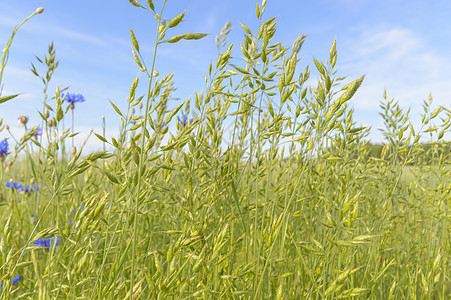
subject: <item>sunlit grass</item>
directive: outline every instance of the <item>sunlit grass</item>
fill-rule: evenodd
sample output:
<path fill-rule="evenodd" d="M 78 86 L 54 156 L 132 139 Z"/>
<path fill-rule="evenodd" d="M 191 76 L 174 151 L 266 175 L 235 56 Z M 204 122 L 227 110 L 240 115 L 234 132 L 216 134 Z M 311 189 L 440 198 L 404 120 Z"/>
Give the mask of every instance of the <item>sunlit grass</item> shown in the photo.
<path fill-rule="evenodd" d="M 245 37 L 241 45 L 229 45 L 226 39 L 231 25 L 226 24 L 216 40 L 219 55 L 206 70 L 206 90 L 181 103 L 172 103 L 171 96 L 175 86 L 171 75 L 158 74 L 158 46 L 163 43 L 189 42 L 204 37 L 203 33 L 190 33 L 174 37 L 170 30 L 183 21 L 183 14 L 167 21 L 164 13 L 164 2 L 146 0 L 147 4 L 129 1 L 157 18 L 154 56 L 147 58 L 141 55 L 137 38 L 131 30 L 133 54 L 142 76 L 132 81 L 127 110 L 123 111 L 113 104 L 121 124 L 120 135 L 110 140 L 105 137 L 105 131 L 93 134 L 109 150 L 82 155 L 83 145 L 72 147 L 77 108 L 66 98 L 74 92 L 58 88 L 51 100 L 46 93 L 50 77 L 45 76 L 41 127 L 43 136 L 36 135 L 38 126 L 25 130 L 23 137 L 14 137 L 7 126 L 1 127 L 0 139 L 8 138 L 8 148 L 1 144 L 0 201 L 0 265 L 1 297 L 7 299 L 125 299 L 342 299 L 450 299 L 450 215 L 451 185 L 448 143 L 442 139 L 451 123 L 451 111 L 443 107 L 432 111 L 432 98 L 424 104 L 425 112 L 420 129 L 410 123 L 409 113 L 384 95 L 380 110 L 385 123 L 386 142 L 379 156 L 371 156 L 368 145 L 369 129 L 355 123 L 349 103 L 364 78 L 348 81 L 338 76 L 335 67 L 337 56 L 335 40 L 327 60 L 315 59 L 310 69 L 300 57 L 304 35 L 288 46 L 273 39 L 277 20 L 264 17 L 265 1 L 257 6 L 258 33 L 243 26 Z M 52 74 L 57 65 L 56 52 L 51 44 L 48 55 L 53 59 L 44 59 L 45 74 Z M 436 138 L 426 152 L 420 144 L 421 136 Z M 143 84 L 149 88 L 145 95 L 136 95 L 137 87 Z M 317 72 L 319 80 L 312 83 L 309 72 Z M 13 99 L 2 95 L 2 102 Z M 33 67 L 36 77 L 42 75 Z"/>

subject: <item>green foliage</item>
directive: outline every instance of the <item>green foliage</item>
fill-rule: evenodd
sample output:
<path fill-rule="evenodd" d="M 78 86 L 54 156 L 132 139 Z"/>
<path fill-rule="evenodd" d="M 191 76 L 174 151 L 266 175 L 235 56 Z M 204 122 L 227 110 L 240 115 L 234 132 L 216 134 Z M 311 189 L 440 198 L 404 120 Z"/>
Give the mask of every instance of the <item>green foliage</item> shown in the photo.
<path fill-rule="evenodd" d="M 41 143 L 33 137 L 37 127 L 25 134 L 7 156 L 0 173 L 0 216 L 3 226 L 0 236 L 0 281 L 5 283 L 0 298 L 29 298 L 166 299 L 170 298 L 203 299 L 405 299 L 420 298 L 447 299 L 451 296 L 450 271 L 451 238 L 449 229 L 451 196 L 450 145 L 442 139 L 451 125 L 451 111 L 445 108 L 432 109 L 432 98 L 425 102 L 421 127 L 417 129 L 410 123 L 409 116 L 394 100 L 387 100 L 386 93 L 381 104 L 385 142 L 379 146 L 368 143 L 369 128 L 357 125 L 348 104 L 364 80 L 363 76 L 348 83 L 336 75 L 337 49 L 334 40 L 327 60 L 315 59 L 313 71 L 299 59 L 305 36 L 297 38 L 290 47 L 274 40 L 277 22 L 275 18 L 265 19 L 266 0 L 255 8 L 259 27 L 253 31 L 243 24 L 244 40 L 238 45 L 226 43 L 231 24 L 227 22 L 215 42 L 220 54 L 208 68 L 205 91 L 168 109 L 174 87 L 171 74 L 160 76 L 156 69 L 159 44 L 201 38 L 206 35 L 189 33 L 165 39 L 166 31 L 180 24 L 184 14 L 166 21 L 163 16 L 165 0 L 158 15 L 152 1 L 148 0 L 149 10 L 134 0 L 131 4 L 156 15 L 155 51 L 150 59 L 142 56 L 136 35 L 130 30 L 133 55 L 138 67 L 148 79 L 132 81 L 126 110 L 111 103 L 121 121 L 120 134 L 111 140 L 101 133 L 94 133 L 100 141 L 113 147 L 113 151 L 102 151 L 82 156 L 83 145 L 69 154 L 65 149 L 66 138 L 77 134 L 61 126 L 70 109 L 64 107 L 62 90 L 56 89 L 54 106 L 48 103 L 45 89 L 42 117 L 48 142 Z M 32 72 L 41 79 L 46 87 L 57 65 L 53 45 L 45 62 L 49 76 L 40 75 L 33 64 Z M 5 186 L 10 180 L 39 185 L 39 191 L 27 192 Z M 61 237 L 60 245 L 41 249 L 32 242 L 50 237 Z M 137 86 L 143 82 L 149 86 L 145 95 L 137 95 Z M 22 276 L 17 285 L 6 284 L 16 273 Z M 309 82 L 310 72 L 318 72 L 318 82 Z M 431 139 L 429 143 L 419 143 L 427 137 Z"/>

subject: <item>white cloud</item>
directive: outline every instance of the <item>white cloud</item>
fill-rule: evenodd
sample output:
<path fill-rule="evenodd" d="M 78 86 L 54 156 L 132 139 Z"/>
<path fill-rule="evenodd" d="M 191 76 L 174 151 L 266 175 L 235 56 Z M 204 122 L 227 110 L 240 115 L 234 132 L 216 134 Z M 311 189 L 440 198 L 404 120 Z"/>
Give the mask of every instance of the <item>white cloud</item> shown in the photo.
<path fill-rule="evenodd" d="M 58 35 L 68 39 L 76 40 L 93 44 L 97 46 L 107 47 L 109 45 L 108 44 L 105 40 L 92 35 L 87 34 L 82 32 L 75 31 L 60 27 L 56 28 L 53 28 L 54 32 Z"/>
<path fill-rule="evenodd" d="M 354 39 L 346 43 L 345 58 L 340 68 L 343 73 L 355 76 L 366 74 L 365 80 L 355 98 L 355 108 L 362 110 L 377 110 L 385 87 L 388 94 L 392 95 L 405 108 L 412 107 L 412 111 L 418 111 L 423 101 L 431 92 L 437 105 L 447 105 L 451 97 L 451 93 L 449 89 L 451 60 L 449 58 L 438 55 L 434 48 L 426 43 L 422 37 L 407 29 L 401 28 L 392 28 L 375 30 L 359 29 Z"/>

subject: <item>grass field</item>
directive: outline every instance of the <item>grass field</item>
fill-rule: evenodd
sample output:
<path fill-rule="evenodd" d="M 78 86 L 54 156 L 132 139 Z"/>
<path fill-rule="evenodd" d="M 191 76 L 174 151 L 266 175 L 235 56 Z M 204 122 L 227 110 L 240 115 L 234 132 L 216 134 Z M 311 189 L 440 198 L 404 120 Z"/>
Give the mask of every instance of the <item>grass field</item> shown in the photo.
<path fill-rule="evenodd" d="M 261 31 L 253 32 L 246 28 L 241 57 L 230 64 L 232 46 L 227 43 L 227 25 L 218 37 L 219 55 L 207 70 L 208 90 L 175 108 L 168 103 L 173 89 L 171 77 L 154 73 L 155 57 L 148 60 L 140 55 L 138 42 L 131 32 L 136 62 L 146 81 L 135 79 L 131 88 L 127 111 L 116 110 L 123 126 L 118 137 L 108 141 L 101 132 L 93 134 L 110 150 L 82 155 L 82 147 L 72 148 L 71 142 L 75 111 L 83 96 L 57 90 L 50 100 L 45 97 L 42 113 L 43 127 L 30 129 L 14 144 L 5 125 L 1 126 L 0 211 L 0 274 L 2 299 L 415 299 L 449 299 L 451 295 L 451 265 L 450 206 L 451 200 L 450 153 L 440 152 L 447 144 L 442 137 L 451 124 L 451 111 L 442 107 L 432 110 L 432 101 L 426 102 L 422 128 L 411 126 L 408 112 L 402 110 L 394 100 L 381 102 L 382 116 L 386 124 L 386 142 L 380 158 L 368 158 L 368 129 L 357 125 L 348 104 L 364 77 L 347 82 L 335 74 L 337 55 L 334 41 L 328 60 L 312 62 L 321 79 L 308 86 L 310 71 L 296 68 L 304 37 L 298 39 L 288 47 L 273 40 L 276 20 L 263 16 L 264 1 L 256 12 Z M 172 37 L 169 30 L 180 23 L 184 15 L 163 22 L 164 10 L 156 21 L 157 38 L 155 52 L 161 42 L 175 43 L 181 39 L 201 39 L 202 33 Z M 421 150 L 420 138 L 432 132 L 436 138 L 427 153 Z M 137 84 L 149 85 L 147 95 L 135 95 Z M 71 128 L 62 130 L 63 119 L 73 123 Z M 55 60 L 48 60 L 48 70 L 56 69 Z M 421 154 L 433 158 L 421 164 Z M 225 138 L 227 132 L 232 132 L 230 141 Z M 11 100 L 2 94 L 1 102 Z M 55 50 L 50 46 L 48 58 Z"/>

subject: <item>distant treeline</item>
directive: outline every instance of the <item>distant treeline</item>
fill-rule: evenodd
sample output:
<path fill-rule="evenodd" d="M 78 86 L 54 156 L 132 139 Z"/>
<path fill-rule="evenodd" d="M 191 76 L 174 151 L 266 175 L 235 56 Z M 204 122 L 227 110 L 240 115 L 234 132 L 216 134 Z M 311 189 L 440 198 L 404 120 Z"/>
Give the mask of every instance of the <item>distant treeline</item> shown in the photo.
<path fill-rule="evenodd" d="M 375 144 L 369 143 L 366 145 L 368 152 L 368 158 L 383 158 L 388 160 L 395 155 L 396 155 L 398 161 L 403 161 L 407 154 L 408 158 L 408 164 L 431 164 L 437 162 L 442 155 L 442 160 L 446 161 L 450 161 L 451 151 L 451 142 L 432 142 L 430 143 L 423 143 L 413 146 L 406 146 L 402 145 L 403 150 L 396 150 L 392 147 L 386 144 Z"/>

